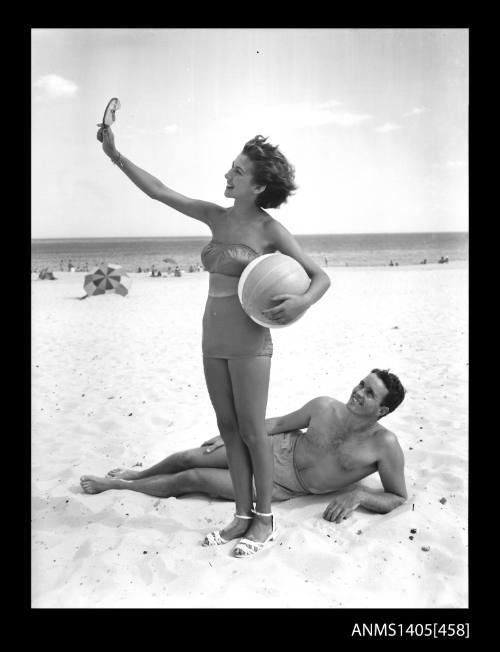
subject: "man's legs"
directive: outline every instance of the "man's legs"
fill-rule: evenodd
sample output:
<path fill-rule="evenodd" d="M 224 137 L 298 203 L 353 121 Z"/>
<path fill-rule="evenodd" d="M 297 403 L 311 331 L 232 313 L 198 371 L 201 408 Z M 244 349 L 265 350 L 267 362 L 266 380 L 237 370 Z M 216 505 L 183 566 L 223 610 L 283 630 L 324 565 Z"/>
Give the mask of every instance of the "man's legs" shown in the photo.
<path fill-rule="evenodd" d="M 169 475 L 190 469 L 197 468 L 213 468 L 228 469 L 226 452 L 226 448 L 223 446 L 210 453 L 205 453 L 205 448 L 201 447 L 174 453 L 155 465 L 147 469 L 139 471 L 128 469 L 125 470 L 120 468 L 114 469 L 108 472 L 108 477 L 119 478 L 125 480 L 131 480 L 142 479 L 154 476 L 163 475 Z"/>
<path fill-rule="evenodd" d="M 112 489 L 124 489 L 143 493 L 149 495 L 164 498 L 173 497 L 191 493 L 202 493 L 216 497 L 234 500 L 234 492 L 230 474 L 228 469 L 216 468 L 192 468 L 178 473 L 158 475 L 132 480 L 125 480 L 120 478 L 89 476 L 82 476 L 80 482 L 85 493 L 93 494 Z"/>
<path fill-rule="evenodd" d="M 97 493 L 111 489 L 126 489 L 160 497 L 178 496 L 187 493 L 201 492 L 214 496 L 230 499 L 234 498 L 234 492 L 228 488 L 227 481 L 231 485 L 227 462 L 225 447 L 223 446 L 210 453 L 205 453 L 202 447 L 174 453 L 155 465 L 143 471 L 123 470 L 117 469 L 110 471 L 106 477 L 90 476 L 81 476 L 81 486 L 86 493 Z"/>

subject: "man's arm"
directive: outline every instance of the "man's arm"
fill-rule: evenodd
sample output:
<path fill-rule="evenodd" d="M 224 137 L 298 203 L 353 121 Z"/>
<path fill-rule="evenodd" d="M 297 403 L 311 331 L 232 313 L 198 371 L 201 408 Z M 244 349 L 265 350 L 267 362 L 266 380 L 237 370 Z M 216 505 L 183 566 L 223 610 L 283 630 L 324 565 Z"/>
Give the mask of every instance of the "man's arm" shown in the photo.
<path fill-rule="evenodd" d="M 399 499 L 399 504 L 405 502 L 408 496 L 406 488 L 404 472 L 404 455 L 400 445 L 395 435 L 388 430 L 381 434 L 380 455 L 378 461 L 378 470 L 385 493 L 391 494 Z"/>
<path fill-rule="evenodd" d="M 324 519 L 339 523 L 344 519 L 349 517 L 356 508 L 360 506 L 378 513 L 388 513 L 405 502 L 407 498 L 407 493 L 404 475 L 404 455 L 395 435 L 387 431 L 380 435 L 378 469 L 384 492 L 373 492 L 363 488 L 358 488 L 338 492 L 334 499 L 329 503 L 323 514 Z"/>
<path fill-rule="evenodd" d="M 293 430 L 308 428 L 313 413 L 322 408 L 327 403 L 329 404 L 331 399 L 327 397 L 317 397 L 308 402 L 299 409 L 291 413 L 282 416 L 266 419 L 266 429 L 268 435 L 272 435 L 279 434 Z"/>
<path fill-rule="evenodd" d="M 318 397 L 308 402 L 298 410 L 283 416 L 270 418 L 265 420 L 266 431 L 269 436 L 279 434 L 293 430 L 307 428 L 314 412 L 324 406 L 329 405 L 331 400 L 327 397 Z M 220 436 L 216 436 L 204 442 L 201 447 L 207 446 L 204 452 L 208 454 L 225 444 Z"/>

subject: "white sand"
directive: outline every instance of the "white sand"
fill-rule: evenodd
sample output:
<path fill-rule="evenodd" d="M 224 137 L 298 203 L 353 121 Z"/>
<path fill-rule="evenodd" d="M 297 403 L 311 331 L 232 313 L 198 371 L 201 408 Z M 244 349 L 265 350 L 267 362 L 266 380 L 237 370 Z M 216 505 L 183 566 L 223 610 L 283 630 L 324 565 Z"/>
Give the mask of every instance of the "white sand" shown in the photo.
<path fill-rule="evenodd" d="M 128 491 L 109 491 L 96 495 L 83 494 L 78 482 L 82 474 L 103 475 L 114 466 L 151 465 L 173 452 L 198 445 L 217 432 L 214 414 L 205 388 L 201 355 L 201 321 L 209 278 L 205 272 L 158 279 L 135 274 L 130 296 L 107 295 L 80 300 L 84 274 L 56 272 L 57 281 L 32 280 L 32 495 L 32 607 L 224 607 L 381 608 L 468 607 L 467 492 L 468 477 L 467 406 L 467 325 L 468 266 L 453 262 L 447 265 L 371 268 L 328 268 L 333 287 L 296 325 L 273 332 L 274 348 L 268 416 L 290 412 L 315 396 L 327 394 L 346 401 L 354 384 L 374 367 L 391 368 L 409 389 L 404 403 L 383 424 L 397 434 L 405 454 L 408 502 L 387 516 L 359 509 L 340 526 L 320 518 L 332 495 L 299 498 L 273 506 L 282 535 L 273 547 L 251 559 L 237 560 L 230 555 L 233 545 L 205 549 L 199 545 L 206 531 L 224 524 L 233 512 L 233 504 L 200 496 L 160 499 Z M 375 474 L 362 482 L 369 487 L 382 487 Z M 411 528 L 418 530 L 410 541 Z"/>

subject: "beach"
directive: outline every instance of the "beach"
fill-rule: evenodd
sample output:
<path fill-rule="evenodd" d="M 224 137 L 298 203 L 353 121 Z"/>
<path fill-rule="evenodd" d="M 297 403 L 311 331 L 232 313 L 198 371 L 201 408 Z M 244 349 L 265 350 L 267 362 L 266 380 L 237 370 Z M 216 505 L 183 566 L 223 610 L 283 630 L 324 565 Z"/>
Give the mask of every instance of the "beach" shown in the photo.
<path fill-rule="evenodd" d="M 32 608 L 467 608 L 468 596 L 468 263 L 451 260 L 450 264 L 325 268 L 333 283 L 325 296 L 291 327 L 273 330 L 274 349 L 267 415 L 275 416 L 294 411 L 315 396 L 328 395 L 347 402 L 352 388 L 373 368 L 388 368 L 399 376 L 408 393 L 402 405 L 380 422 L 397 435 L 404 453 L 408 501 L 387 515 L 359 508 L 339 526 L 322 519 L 322 512 L 334 494 L 302 497 L 273 504 L 280 534 L 274 546 L 247 560 L 231 557 L 232 544 L 207 549 L 199 545 L 208 531 L 224 526 L 234 512 L 233 503 L 197 495 L 161 499 L 134 492 L 113 490 L 90 496 L 80 488 L 81 475 L 103 475 L 115 467 L 151 466 L 171 453 L 197 446 L 219 433 L 205 385 L 201 353 L 201 323 L 208 286 L 208 272 L 157 278 L 131 272 L 132 284 L 128 297 L 110 294 L 82 299 L 84 274 L 54 271 L 57 281 L 32 280 Z M 383 490 L 377 473 L 360 482 L 362 486 Z"/>

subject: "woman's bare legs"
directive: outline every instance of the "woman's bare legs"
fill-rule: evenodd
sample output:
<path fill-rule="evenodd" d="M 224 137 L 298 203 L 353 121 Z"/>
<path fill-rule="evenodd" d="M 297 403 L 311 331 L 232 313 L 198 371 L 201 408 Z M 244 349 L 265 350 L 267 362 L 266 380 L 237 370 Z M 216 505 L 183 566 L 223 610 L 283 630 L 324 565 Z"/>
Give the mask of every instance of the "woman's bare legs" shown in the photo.
<path fill-rule="evenodd" d="M 239 433 L 229 369 L 227 360 L 214 358 L 204 358 L 204 368 L 207 387 L 211 401 L 215 411 L 220 434 L 225 444 L 227 460 L 233 484 L 235 499 L 236 513 L 240 515 L 251 515 L 253 504 L 252 470 L 250 454 Z M 250 521 L 236 518 L 221 531 L 221 536 L 227 540 L 240 537 L 246 532 Z"/>
<path fill-rule="evenodd" d="M 229 368 L 236 412 L 240 435 L 247 447 L 250 455 L 256 490 L 256 511 L 267 514 L 271 513 L 271 505 L 273 486 L 273 460 L 272 443 L 265 426 L 265 419 L 268 395 L 271 362 L 271 358 L 266 356 L 258 356 L 251 358 L 229 360 Z M 272 521 L 271 517 L 256 516 L 251 523 L 245 535 L 248 539 L 262 542 L 268 537 L 272 530 Z"/>

